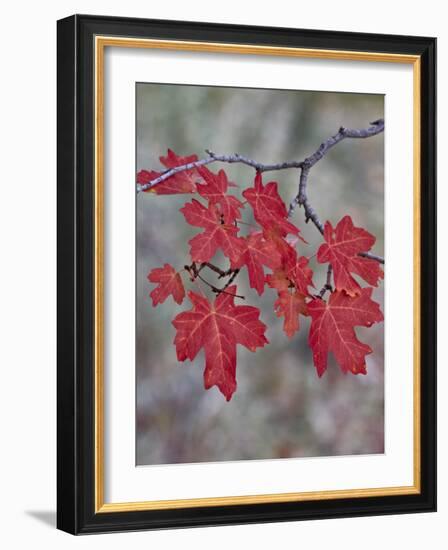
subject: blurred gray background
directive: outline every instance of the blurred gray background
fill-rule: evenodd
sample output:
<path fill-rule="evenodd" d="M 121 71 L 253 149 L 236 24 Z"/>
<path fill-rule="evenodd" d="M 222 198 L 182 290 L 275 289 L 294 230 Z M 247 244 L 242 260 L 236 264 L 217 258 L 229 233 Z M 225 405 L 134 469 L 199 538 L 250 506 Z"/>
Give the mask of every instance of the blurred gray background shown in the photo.
<path fill-rule="evenodd" d="M 137 196 L 136 310 L 137 314 L 136 356 L 137 436 L 137 465 L 151 464 L 382 453 L 384 449 L 384 430 L 383 323 L 369 329 L 357 328 L 358 337 L 373 348 L 373 353 L 367 357 L 367 376 L 343 375 L 330 354 L 329 368 L 322 378 L 318 379 L 307 342 L 309 319 L 301 316 L 301 329 L 290 341 L 282 331 L 283 320 L 274 315 L 275 291 L 267 288 L 261 298 L 249 288 L 245 271 L 238 278 L 238 289 L 245 295 L 247 303 L 261 308 L 261 318 L 268 327 L 266 335 L 271 343 L 253 353 L 238 345 L 237 391 L 228 403 L 216 387 L 205 391 L 203 385 L 204 358 L 202 351 L 194 362 L 178 363 L 173 342 L 175 330 L 170 322 L 176 314 L 191 307 L 188 299 L 179 307 L 171 298 L 154 309 L 148 294 L 155 286 L 147 281 L 147 272 L 168 262 L 179 270 L 189 261 L 187 241 L 200 230 L 187 225 L 178 211 L 191 195 L 160 196 L 142 193 Z M 246 89 L 138 83 L 137 88 L 137 134 L 136 169 L 162 170 L 159 159 L 170 148 L 182 156 L 195 153 L 201 158 L 206 148 L 219 153 L 240 153 L 265 163 L 305 158 L 340 127 L 364 127 L 384 114 L 384 96 L 337 93 Z M 377 237 L 374 253 L 384 255 L 384 139 L 382 134 L 371 138 L 342 141 L 312 169 L 308 186 L 309 198 L 323 221 L 330 220 L 334 225 L 346 214 Z M 214 172 L 223 167 L 230 178 L 242 188 L 231 190 L 236 196 L 253 182 L 254 171 L 247 166 L 216 163 L 209 166 Z M 264 182 L 275 180 L 287 205 L 296 192 L 298 171 L 290 170 L 264 174 Z M 299 246 L 301 255 L 312 256 L 322 239 L 315 227 L 304 223 L 303 211 L 297 209 L 293 219 L 310 245 Z M 324 284 L 325 269 L 312 258 L 311 263 L 317 290 Z M 372 296 L 384 308 L 384 281 Z M 213 282 L 211 271 L 206 277 Z"/>

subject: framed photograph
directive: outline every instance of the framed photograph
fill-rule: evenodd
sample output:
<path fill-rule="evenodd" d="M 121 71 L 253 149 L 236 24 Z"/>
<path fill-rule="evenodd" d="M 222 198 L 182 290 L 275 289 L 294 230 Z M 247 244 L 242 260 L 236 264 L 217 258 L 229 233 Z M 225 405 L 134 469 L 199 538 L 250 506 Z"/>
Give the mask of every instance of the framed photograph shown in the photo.
<path fill-rule="evenodd" d="M 435 95 L 436 40 L 431 38 L 74 15 L 58 22 L 58 528 L 73 534 L 435 511 L 436 505 L 436 314 Z"/>

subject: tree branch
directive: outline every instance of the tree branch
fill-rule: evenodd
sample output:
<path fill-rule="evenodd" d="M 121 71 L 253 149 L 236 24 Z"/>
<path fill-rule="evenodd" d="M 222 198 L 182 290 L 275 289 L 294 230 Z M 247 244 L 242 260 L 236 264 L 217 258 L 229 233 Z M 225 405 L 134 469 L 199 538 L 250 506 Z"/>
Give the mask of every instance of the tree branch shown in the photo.
<path fill-rule="evenodd" d="M 317 213 L 312 206 L 307 195 L 307 187 L 309 174 L 312 167 L 323 158 L 330 149 L 345 139 L 360 139 L 372 137 L 383 132 L 385 127 L 384 119 L 379 119 L 370 123 L 369 128 L 359 129 L 349 129 L 341 126 L 337 133 L 324 141 L 314 153 L 302 161 L 290 161 L 273 164 L 264 164 L 236 153 L 232 155 L 220 155 L 206 149 L 207 157 L 199 160 L 167 170 L 158 177 L 143 185 L 137 184 L 137 193 L 147 190 L 180 172 L 189 170 L 215 162 L 234 163 L 239 163 L 247 165 L 260 172 L 274 171 L 294 168 L 300 170 L 299 185 L 297 194 L 291 202 L 288 211 L 288 217 L 291 217 L 296 207 L 301 205 L 304 209 L 306 224 L 311 220 L 322 235 L 324 231 L 324 227 Z M 384 264 L 384 258 L 367 252 L 358 254 Z M 226 276 L 220 274 L 220 277 Z"/>
<path fill-rule="evenodd" d="M 174 175 L 181 172 L 210 164 L 214 162 L 235 163 L 239 163 L 247 165 L 261 172 L 289 169 L 292 168 L 301 168 L 303 162 L 297 161 L 291 161 L 272 164 L 264 164 L 248 158 L 236 153 L 232 155 L 222 155 L 216 154 L 210 150 L 206 150 L 208 157 L 164 171 L 161 175 L 145 184 L 137 184 L 137 193 L 145 191 L 162 182 Z"/>
<path fill-rule="evenodd" d="M 318 295 L 321 299 L 322 299 L 326 292 L 327 291 L 333 292 L 332 291 L 333 289 L 331 283 L 332 269 L 332 265 L 328 264 L 326 280 L 326 284 L 323 286 Z"/>
<path fill-rule="evenodd" d="M 324 157 L 327 152 L 337 144 L 347 138 L 367 138 L 378 134 L 384 131 L 384 119 L 378 119 L 365 129 L 348 129 L 341 126 L 337 133 L 323 142 L 316 151 L 302 162 L 298 193 L 291 203 L 289 209 L 288 216 L 290 217 L 297 205 L 304 206 L 306 221 L 311 219 L 322 234 L 323 232 L 323 226 L 309 202 L 307 195 L 307 186 L 309 173 L 312 167 Z"/>
<path fill-rule="evenodd" d="M 312 206 L 307 195 L 307 187 L 309 174 L 312 167 L 323 158 L 328 151 L 337 144 L 347 138 L 366 138 L 374 136 L 384 131 L 384 119 L 378 119 L 365 129 L 349 129 L 341 127 L 337 133 L 323 142 L 317 150 L 303 161 L 300 174 L 298 193 L 289 206 L 288 217 L 291 217 L 297 205 L 303 206 L 305 214 L 305 220 L 307 224 L 310 219 L 322 235 L 324 232 L 324 226 L 317 213 Z M 379 262 L 385 264 L 384 258 L 367 252 L 358 254 L 359 255 Z"/>
<path fill-rule="evenodd" d="M 219 155 L 207 149 L 206 152 L 213 160 L 228 163 L 241 163 L 252 167 L 256 170 L 260 172 L 274 171 L 295 168 L 301 168 L 303 163 L 300 161 L 287 161 L 279 163 L 269 164 L 264 164 L 248 158 L 237 153 L 230 155 Z"/>

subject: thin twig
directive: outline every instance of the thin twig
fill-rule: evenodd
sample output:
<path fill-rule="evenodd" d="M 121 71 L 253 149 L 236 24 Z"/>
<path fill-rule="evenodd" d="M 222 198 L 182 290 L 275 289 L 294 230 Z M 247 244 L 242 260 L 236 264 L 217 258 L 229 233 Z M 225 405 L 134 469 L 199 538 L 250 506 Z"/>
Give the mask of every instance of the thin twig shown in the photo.
<path fill-rule="evenodd" d="M 245 297 L 242 295 L 240 295 L 229 292 L 225 289 L 230 285 L 226 284 L 222 289 L 217 287 L 205 279 L 198 273 L 197 276 L 203 283 L 207 284 L 214 293 L 218 295 L 222 293 L 231 295 L 237 298 L 243 299 L 244 301 Z"/>
<path fill-rule="evenodd" d="M 201 270 L 203 267 L 207 267 L 219 275 L 218 277 L 219 279 L 230 276 L 235 270 L 231 268 L 224 270 L 221 269 L 217 266 L 209 262 L 205 262 L 201 264 Z"/>
<path fill-rule="evenodd" d="M 207 267 L 211 270 L 217 273 L 220 277 L 224 277 L 226 272 L 221 269 L 213 264 L 212 264 L 208 262 L 203 262 L 200 267 L 200 269 Z"/>
<path fill-rule="evenodd" d="M 332 265 L 328 264 L 326 280 L 326 284 L 323 286 L 318 295 L 321 299 L 322 299 L 326 292 L 327 291 L 328 291 L 332 292 L 333 288 L 331 284 L 332 269 Z"/>
<path fill-rule="evenodd" d="M 204 262 L 198 266 L 194 262 L 189 266 L 187 265 L 183 267 L 190 275 L 191 280 L 194 281 L 198 279 L 208 286 L 216 294 L 225 293 L 244 300 L 246 298 L 242 295 L 234 294 L 227 291 L 226 290 L 230 285 L 233 281 L 239 272 L 239 269 L 231 269 L 224 271 L 219 268 L 213 264 L 208 262 Z M 219 274 L 219 278 L 231 275 L 229 279 L 223 288 L 217 287 L 201 276 L 200 272 L 204 267 L 208 267 L 212 270 Z"/>
<path fill-rule="evenodd" d="M 238 274 L 240 270 L 239 269 L 235 269 L 232 274 L 231 276 L 225 285 L 222 290 L 224 290 L 228 288 L 231 285 Z"/>
<path fill-rule="evenodd" d="M 374 260 L 382 264 L 385 264 L 385 259 L 379 256 L 373 254 L 369 252 L 362 252 L 357 255 Z"/>
<path fill-rule="evenodd" d="M 279 163 L 269 164 L 261 163 L 237 153 L 230 155 L 217 154 L 207 149 L 206 152 L 213 160 L 228 163 L 241 163 L 252 167 L 259 172 L 275 171 L 294 168 L 301 168 L 303 163 L 300 161 L 288 161 Z"/>

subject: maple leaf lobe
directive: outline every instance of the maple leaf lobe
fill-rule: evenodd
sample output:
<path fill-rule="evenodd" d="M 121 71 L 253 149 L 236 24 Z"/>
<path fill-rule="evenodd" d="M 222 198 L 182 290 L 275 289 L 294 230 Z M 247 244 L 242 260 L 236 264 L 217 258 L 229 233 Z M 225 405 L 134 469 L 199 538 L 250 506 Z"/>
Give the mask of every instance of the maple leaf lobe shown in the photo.
<path fill-rule="evenodd" d="M 185 290 L 179 273 L 169 264 L 165 263 L 163 268 L 154 268 L 148 275 L 148 280 L 153 283 L 160 283 L 150 294 L 154 307 L 163 302 L 171 295 L 176 303 L 181 304 L 185 296 Z"/>

